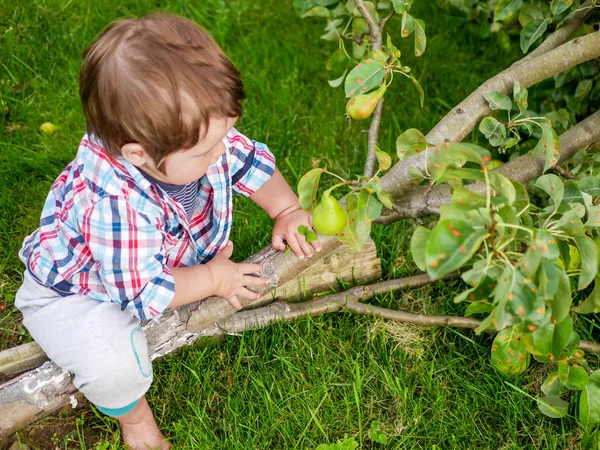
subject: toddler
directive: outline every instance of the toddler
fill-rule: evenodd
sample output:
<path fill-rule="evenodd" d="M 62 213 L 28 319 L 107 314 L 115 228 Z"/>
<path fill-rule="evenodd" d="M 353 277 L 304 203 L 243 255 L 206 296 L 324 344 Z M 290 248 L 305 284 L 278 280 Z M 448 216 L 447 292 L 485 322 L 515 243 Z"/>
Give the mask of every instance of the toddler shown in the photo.
<path fill-rule="evenodd" d="M 275 159 L 267 147 L 244 136 L 233 127 L 242 112 L 243 88 L 238 71 L 206 31 L 190 20 L 167 14 L 115 21 L 86 51 L 80 74 L 80 95 L 88 128 L 75 157 L 53 184 L 42 211 L 39 228 L 25 239 L 20 255 L 27 268 L 14 304 L 22 311 L 24 325 L 53 362 L 74 375 L 73 383 L 100 411 L 119 420 L 124 442 L 133 449 L 169 448 L 155 421 L 145 395 L 152 382 L 152 367 L 140 321 L 161 315 L 162 311 L 215 295 L 225 298 L 239 310 L 239 298 L 256 299 L 260 295 L 248 288 L 268 283 L 268 279 L 251 275 L 262 270 L 262 265 L 231 262 L 233 244 L 228 240 L 232 223 L 232 193 L 249 197 L 275 220 L 271 245 L 283 251 L 286 243 L 299 258 L 309 257 L 321 248 L 318 240 L 309 245 L 297 229 L 300 224 L 310 227 L 310 217 L 275 166 Z"/>

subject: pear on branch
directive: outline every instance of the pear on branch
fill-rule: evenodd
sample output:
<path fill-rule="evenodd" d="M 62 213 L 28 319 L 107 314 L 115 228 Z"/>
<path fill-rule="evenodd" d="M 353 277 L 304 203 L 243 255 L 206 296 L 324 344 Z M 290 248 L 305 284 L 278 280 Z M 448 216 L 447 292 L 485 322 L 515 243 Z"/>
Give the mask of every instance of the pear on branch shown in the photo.
<path fill-rule="evenodd" d="M 385 93 L 387 86 L 384 84 L 379 88 L 369 93 L 363 94 L 350 98 L 346 106 L 346 111 L 349 117 L 355 120 L 363 120 L 370 117 L 378 103 Z"/>

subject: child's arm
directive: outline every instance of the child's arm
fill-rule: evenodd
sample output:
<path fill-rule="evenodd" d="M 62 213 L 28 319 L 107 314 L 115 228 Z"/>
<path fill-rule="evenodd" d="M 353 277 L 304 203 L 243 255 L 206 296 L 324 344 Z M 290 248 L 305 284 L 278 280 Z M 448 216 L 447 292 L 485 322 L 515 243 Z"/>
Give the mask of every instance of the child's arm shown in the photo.
<path fill-rule="evenodd" d="M 248 290 L 247 286 L 265 285 L 269 282 L 268 278 L 263 278 L 249 275 L 263 270 L 262 264 L 236 263 L 230 260 L 234 246 L 230 241 L 221 253 L 216 256 L 208 263 L 187 267 L 172 268 L 171 272 L 174 278 L 175 296 L 167 308 L 173 308 L 215 295 L 219 296 L 228 300 L 232 306 L 238 310 L 242 308 L 237 296 L 252 299 L 258 299 L 261 294 Z"/>
<path fill-rule="evenodd" d="M 320 252 L 321 246 L 318 240 L 308 243 L 303 235 L 298 232 L 298 226 L 303 225 L 311 228 L 311 215 L 301 208 L 298 198 L 291 189 L 278 169 L 276 167 L 270 179 L 263 184 L 250 198 L 265 211 L 275 222 L 272 237 L 272 247 L 281 250 L 285 250 L 284 239 L 295 254 L 302 259 L 313 256 L 313 249 Z"/>

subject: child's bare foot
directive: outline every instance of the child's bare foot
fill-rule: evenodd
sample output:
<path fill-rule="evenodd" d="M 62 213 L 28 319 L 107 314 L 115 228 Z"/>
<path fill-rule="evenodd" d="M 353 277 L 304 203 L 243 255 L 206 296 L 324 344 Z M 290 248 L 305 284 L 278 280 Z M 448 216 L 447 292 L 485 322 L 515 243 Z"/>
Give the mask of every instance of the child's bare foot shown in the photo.
<path fill-rule="evenodd" d="M 139 402 L 133 410 L 125 415 L 118 417 L 117 418 L 121 426 L 121 433 L 125 444 L 132 450 L 170 450 L 170 444 L 164 440 L 165 436 L 160 431 L 156 423 L 149 405 L 145 397 L 142 397 Z"/>

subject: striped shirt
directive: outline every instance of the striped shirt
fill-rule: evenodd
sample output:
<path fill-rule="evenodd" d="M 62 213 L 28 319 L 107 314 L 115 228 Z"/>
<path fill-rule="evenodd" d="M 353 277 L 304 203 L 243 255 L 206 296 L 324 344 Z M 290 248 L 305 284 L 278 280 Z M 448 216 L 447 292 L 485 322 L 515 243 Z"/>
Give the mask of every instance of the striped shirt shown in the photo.
<path fill-rule="evenodd" d="M 182 206 L 188 218 L 191 219 L 194 211 L 198 192 L 200 185 L 199 180 L 183 185 L 174 185 L 168 184 L 156 179 L 142 170 L 139 172 L 152 183 L 158 186 L 173 199 L 179 202 Z"/>
<path fill-rule="evenodd" d="M 276 159 L 265 145 L 251 140 L 232 128 L 223 139 L 227 150 L 199 181 L 196 202 L 190 219 L 180 201 L 175 200 L 141 174 L 137 168 L 122 158 L 111 157 L 98 143 L 86 135 L 81 142 L 76 156 L 55 181 L 44 205 L 38 230 L 24 252 L 28 257 L 28 270 L 40 283 L 64 295 L 76 294 L 87 295 L 99 301 L 111 301 L 119 303 L 142 319 L 148 319 L 160 315 L 174 298 L 174 283 L 170 268 L 194 265 L 210 261 L 228 242 L 232 221 L 232 193 L 250 196 L 270 178 L 274 170 Z"/>

